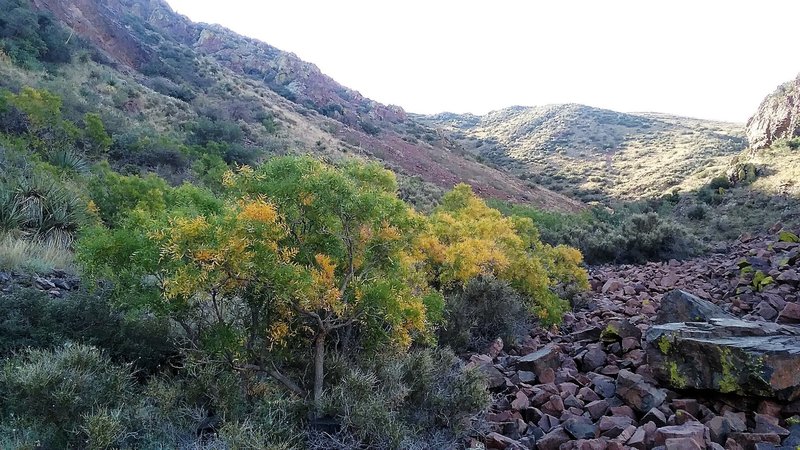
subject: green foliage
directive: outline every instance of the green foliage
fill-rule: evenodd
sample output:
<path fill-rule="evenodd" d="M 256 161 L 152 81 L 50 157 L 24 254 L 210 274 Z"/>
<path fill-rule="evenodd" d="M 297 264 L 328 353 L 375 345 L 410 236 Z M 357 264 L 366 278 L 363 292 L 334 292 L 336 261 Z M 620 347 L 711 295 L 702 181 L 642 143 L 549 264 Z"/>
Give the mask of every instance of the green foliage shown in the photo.
<path fill-rule="evenodd" d="M 463 363 L 448 349 L 422 349 L 401 356 L 379 357 L 372 361 L 349 363 L 343 360 L 334 362 L 333 371 L 337 381 L 324 398 L 324 411 L 337 419 L 343 429 L 337 436 L 312 434 L 309 444 L 310 448 L 330 448 L 347 441 L 351 446 L 382 449 L 395 448 L 450 448 L 458 445 L 464 434 L 463 420 L 483 409 L 488 402 L 485 381 L 479 373 L 464 369 Z"/>
<path fill-rule="evenodd" d="M 48 15 L 34 11 L 28 0 L 1 0 L 0 5 L 0 47 L 16 64 L 29 69 L 37 68 L 43 63 L 70 63 L 76 44 L 70 44 L 69 34 Z"/>
<path fill-rule="evenodd" d="M 176 340 L 168 323 L 161 319 L 138 313 L 124 313 L 111 305 L 106 292 L 91 293 L 74 292 L 62 299 L 56 299 L 36 290 L 21 289 L 6 295 L 0 306 L 0 313 L 4 319 L 0 323 L 0 356 L 7 357 L 26 348 L 50 349 L 68 341 L 79 342 L 101 348 L 116 361 L 131 363 L 143 373 L 153 373 L 159 370 L 177 353 Z"/>
<path fill-rule="evenodd" d="M 106 152 L 110 147 L 112 143 L 111 137 L 106 132 L 105 127 L 99 115 L 95 113 L 87 113 L 84 117 L 84 128 L 83 132 L 84 148 L 89 155 L 97 156 Z"/>
<path fill-rule="evenodd" d="M 30 177 L 4 183 L 0 180 L 0 231 L 8 233 L 18 232 L 29 239 L 40 241 L 56 247 L 70 247 L 80 225 L 84 220 L 84 210 L 78 198 L 55 182 L 42 177 Z"/>
<path fill-rule="evenodd" d="M 704 206 L 700 205 L 694 205 L 686 213 L 688 218 L 692 220 L 703 220 L 706 216 L 707 210 Z"/>
<path fill-rule="evenodd" d="M 54 351 L 42 350 L 27 350 L 3 362 L 0 368 L 0 413 L 5 421 L 13 422 L 17 427 L 37 429 L 44 436 L 50 437 L 42 444 L 66 449 L 70 443 L 77 444 L 76 439 L 80 440 L 80 429 L 95 422 L 90 417 L 99 410 L 120 408 L 129 400 L 133 388 L 131 371 L 128 367 L 115 365 L 97 349 L 77 344 L 66 344 Z"/>
<path fill-rule="evenodd" d="M 498 337 L 508 344 L 513 345 L 530 330 L 531 322 L 524 299 L 507 283 L 488 277 L 479 277 L 468 282 L 460 292 L 455 292 L 448 296 L 445 311 L 445 324 L 439 334 L 441 344 L 450 346 L 457 351 L 466 351 L 483 352 L 492 341 Z"/>

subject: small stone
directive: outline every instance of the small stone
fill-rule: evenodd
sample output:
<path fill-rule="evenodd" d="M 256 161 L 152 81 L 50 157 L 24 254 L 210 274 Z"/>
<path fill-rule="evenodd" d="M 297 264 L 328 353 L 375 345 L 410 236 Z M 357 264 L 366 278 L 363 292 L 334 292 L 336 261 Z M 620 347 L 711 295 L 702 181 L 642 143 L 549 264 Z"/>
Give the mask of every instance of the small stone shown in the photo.
<path fill-rule="evenodd" d="M 652 421 L 655 425 L 659 427 L 667 425 L 667 419 L 663 412 L 657 408 L 652 408 L 643 416 L 642 421 L 644 423 Z"/>
<path fill-rule="evenodd" d="M 528 371 L 527 371 L 522 370 L 517 372 L 517 376 L 520 382 L 523 383 L 530 384 L 535 383 L 537 378 L 535 373 Z"/>
<path fill-rule="evenodd" d="M 644 381 L 643 377 L 626 370 L 621 370 L 617 378 L 616 385 L 616 392 L 627 404 L 639 412 L 644 413 L 655 407 L 660 406 L 666 398 L 664 391 Z"/>
<path fill-rule="evenodd" d="M 540 379 L 544 370 L 549 368 L 554 370 L 560 366 L 561 354 L 558 348 L 554 345 L 547 345 L 542 349 L 524 356 L 517 360 L 517 368 L 520 370 L 533 371 Z"/>
<path fill-rule="evenodd" d="M 537 449 L 540 450 L 558 450 L 562 444 L 569 442 L 571 438 L 563 428 L 559 427 L 549 432 L 536 441 Z"/>
<path fill-rule="evenodd" d="M 553 368 L 547 367 L 541 373 L 538 377 L 539 378 L 539 382 L 543 384 L 552 383 L 555 381 L 555 372 Z"/>
<path fill-rule="evenodd" d="M 784 308 L 780 313 L 777 318 L 777 322 L 783 324 L 796 324 L 800 323 L 800 303 L 787 303 Z"/>
<path fill-rule="evenodd" d="M 699 443 L 691 438 L 668 438 L 664 444 L 665 450 L 702 450 L 706 448 L 706 446 Z"/>
<path fill-rule="evenodd" d="M 609 407 L 608 401 L 604 399 L 591 402 L 585 405 L 586 412 L 589 412 L 590 416 L 593 420 L 596 420 L 603 416 L 608 411 Z"/>
<path fill-rule="evenodd" d="M 708 428 L 697 422 L 688 422 L 682 425 L 661 427 L 656 430 L 655 441 L 656 445 L 664 445 L 667 439 L 674 438 L 688 438 L 694 440 L 702 449 L 705 445 L 706 437 L 708 437 Z"/>
<path fill-rule="evenodd" d="M 613 379 L 609 377 L 601 375 L 598 375 L 593 378 L 591 383 L 594 387 L 594 391 L 600 396 L 607 399 L 614 396 L 616 392 L 616 385 Z"/>
<path fill-rule="evenodd" d="M 709 428 L 710 437 L 712 441 L 723 445 L 731 431 L 731 425 L 730 420 L 725 417 L 720 416 L 716 416 L 704 424 Z"/>
<path fill-rule="evenodd" d="M 616 279 L 610 279 L 601 287 L 601 292 L 604 294 L 609 293 L 613 293 L 619 291 L 623 289 L 624 285 L 623 281 Z"/>
<path fill-rule="evenodd" d="M 530 402 L 528 397 L 523 391 L 517 391 L 515 398 L 511 403 L 511 408 L 518 411 L 526 409 L 530 406 Z"/>
<path fill-rule="evenodd" d="M 485 438 L 485 442 L 486 448 L 493 449 L 498 449 L 503 450 L 508 448 L 521 449 L 523 448 L 521 443 L 515 440 L 508 437 L 495 432 L 488 433 Z"/>
<path fill-rule="evenodd" d="M 562 398 L 558 395 L 552 395 L 546 403 L 541 406 L 542 411 L 546 413 L 551 414 L 555 416 L 559 416 L 564 410 L 564 404 Z"/>
<path fill-rule="evenodd" d="M 606 364 L 607 355 L 598 345 L 591 347 L 583 357 L 582 362 L 582 366 L 585 371 L 592 371 Z"/>
<path fill-rule="evenodd" d="M 563 425 L 564 429 L 568 433 L 575 439 L 592 439 L 597 437 L 597 427 L 588 419 L 584 417 L 578 417 L 572 418 L 566 420 Z"/>

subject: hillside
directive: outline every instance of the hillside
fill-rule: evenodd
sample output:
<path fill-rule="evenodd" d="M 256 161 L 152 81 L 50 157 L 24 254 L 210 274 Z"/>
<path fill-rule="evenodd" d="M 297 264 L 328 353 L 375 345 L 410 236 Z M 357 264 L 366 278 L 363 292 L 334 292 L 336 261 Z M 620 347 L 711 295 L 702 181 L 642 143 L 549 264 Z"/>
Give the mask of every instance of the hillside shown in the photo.
<path fill-rule="evenodd" d="M 337 83 L 314 66 L 286 52 L 215 25 L 197 24 L 174 12 L 163 0 L 32 0 L 33 6 L 54 16 L 71 30 L 67 41 L 82 41 L 86 54 L 47 71 L 21 69 L 6 59 L 0 61 L 1 86 L 15 91 L 24 85 L 45 88 L 64 98 L 67 112 L 99 111 L 112 131 L 137 130 L 142 134 L 167 136 L 178 145 L 190 141 L 190 124 L 202 120 L 211 122 L 213 141 L 225 140 L 236 149 L 237 156 L 226 157 L 227 162 L 253 162 L 266 156 L 290 152 L 315 154 L 333 161 L 352 156 L 379 160 L 401 175 L 411 177 L 409 192 L 445 190 L 460 182 L 469 182 L 480 195 L 572 212 L 583 207 L 580 203 L 479 163 L 470 156 L 436 142 L 431 131 L 409 119 L 401 107 L 383 105 Z M 169 169 L 150 155 L 143 155 L 135 161 L 121 162 L 131 168 L 149 165 L 167 177 L 179 180 L 186 176 L 168 172 L 185 172 L 185 168 Z"/>
<path fill-rule="evenodd" d="M 457 142 L 467 151 L 491 163 L 555 190 L 586 201 L 603 201 L 610 198 L 633 199 L 659 195 L 674 189 L 688 190 L 698 187 L 724 170 L 730 157 L 741 151 L 746 145 L 741 125 L 649 113 L 624 113 L 574 104 L 533 107 L 514 107 L 492 112 L 484 116 L 445 114 L 416 117 L 421 121 L 439 130 L 444 135 Z"/>

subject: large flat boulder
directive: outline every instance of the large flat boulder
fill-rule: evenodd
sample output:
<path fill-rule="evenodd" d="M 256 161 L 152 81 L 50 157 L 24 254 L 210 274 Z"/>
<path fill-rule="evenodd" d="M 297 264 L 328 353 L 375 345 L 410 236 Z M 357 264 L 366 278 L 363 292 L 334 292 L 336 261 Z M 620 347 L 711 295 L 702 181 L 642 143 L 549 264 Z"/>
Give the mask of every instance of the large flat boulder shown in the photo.
<path fill-rule="evenodd" d="M 751 322 L 735 319 L 712 319 L 705 322 L 668 323 L 651 327 L 646 334 L 648 361 L 656 379 L 676 389 L 703 389 L 721 392 L 774 398 L 785 401 L 800 400 L 800 328 L 763 322 Z"/>
<path fill-rule="evenodd" d="M 654 323 L 661 324 L 679 322 L 700 322 L 707 321 L 713 318 L 735 318 L 718 306 L 710 302 L 699 298 L 687 292 L 677 289 L 668 293 L 663 297 L 657 314 Z"/>

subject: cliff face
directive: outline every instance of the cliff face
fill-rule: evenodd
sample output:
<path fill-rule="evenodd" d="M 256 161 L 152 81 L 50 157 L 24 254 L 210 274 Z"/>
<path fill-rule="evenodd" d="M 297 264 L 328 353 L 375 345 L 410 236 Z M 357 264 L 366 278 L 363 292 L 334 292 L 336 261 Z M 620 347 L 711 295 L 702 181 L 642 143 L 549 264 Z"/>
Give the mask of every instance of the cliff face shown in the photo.
<path fill-rule="evenodd" d="M 783 84 L 763 100 L 756 113 L 749 119 L 746 130 L 748 139 L 753 150 L 769 147 L 775 140 L 800 136 L 800 75 L 795 79 Z"/>

